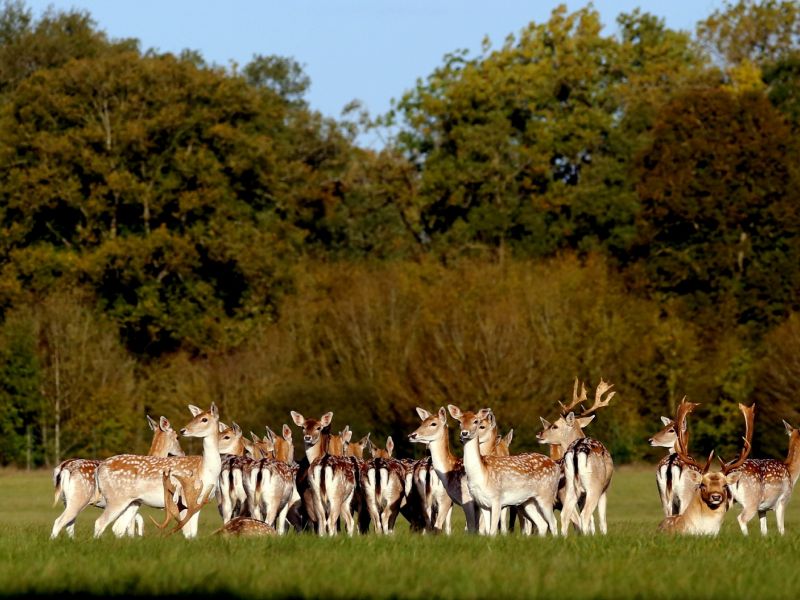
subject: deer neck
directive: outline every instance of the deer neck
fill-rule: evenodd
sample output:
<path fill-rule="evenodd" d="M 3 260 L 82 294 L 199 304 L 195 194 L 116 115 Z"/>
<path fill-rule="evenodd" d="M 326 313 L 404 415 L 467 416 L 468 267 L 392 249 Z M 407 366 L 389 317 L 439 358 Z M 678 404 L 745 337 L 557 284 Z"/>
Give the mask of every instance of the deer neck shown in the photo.
<path fill-rule="evenodd" d="M 676 440 L 670 448 L 667 448 L 667 455 L 676 454 L 677 454 L 679 449 L 678 446 L 678 441 L 676 438 Z"/>
<path fill-rule="evenodd" d="M 328 453 L 329 434 L 321 434 L 317 443 L 311 446 L 306 446 L 306 456 L 310 464 L 311 463 Z"/>
<path fill-rule="evenodd" d="M 575 441 L 587 437 L 584 433 L 581 428 L 576 426 L 577 427 L 572 428 L 570 432 L 564 436 L 560 443 L 561 455 L 563 456 L 566 452 L 570 445 Z"/>
<path fill-rule="evenodd" d="M 495 426 L 490 432 L 485 440 L 479 441 L 479 449 L 482 456 L 492 455 L 494 451 L 497 444 L 498 438 L 497 433 L 497 429 Z"/>
<path fill-rule="evenodd" d="M 793 488 L 800 474 L 800 437 L 792 437 L 790 440 L 787 456 L 785 462 L 790 474 L 792 484 Z"/>
<path fill-rule="evenodd" d="M 221 458 L 219 452 L 219 441 L 216 431 L 211 434 L 203 437 L 203 450 L 201 472 L 201 477 L 204 487 L 214 486 L 219 478 L 221 470 Z"/>
<path fill-rule="evenodd" d="M 485 479 L 486 473 L 486 466 L 483 458 L 480 452 L 480 444 L 477 436 L 464 444 L 464 469 L 470 481 L 476 480 L 481 481 Z"/>
<path fill-rule="evenodd" d="M 449 439 L 447 428 L 443 428 L 443 433 L 440 437 L 429 442 L 428 446 L 431 454 L 432 464 L 435 470 L 441 473 L 447 473 L 455 469 L 456 457 L 450 452 L 448 437 Z"/>

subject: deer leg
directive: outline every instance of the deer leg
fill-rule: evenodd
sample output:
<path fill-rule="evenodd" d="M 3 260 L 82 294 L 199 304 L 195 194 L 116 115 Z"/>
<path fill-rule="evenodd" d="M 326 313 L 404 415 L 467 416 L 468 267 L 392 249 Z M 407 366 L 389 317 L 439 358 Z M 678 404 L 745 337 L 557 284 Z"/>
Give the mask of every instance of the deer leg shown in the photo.
<path fill-rule="evenodd" d="M 133 536 L 135 533 L 135 519 L 139 508 L 136 503 L 132 503 L 119 515 L 112 525 L 112 530 L 116 537 Z"/>
<path fill-rule="evenodd" d="M 478 532 L 478 518 L 477 509 L 474 500 L 461 504 L 465 514 L 467 530 L 471 533 L 475 533 Z"/>
<path fill-rule="evenodd" d="M 763 536 L 768 535 L 767 518 L 767 510 L 759 510 L 758 513 L 759 517 L 760 531 Z"/>
<path fill-rule="evenodd" d="M 120 514 L 127 508 L 130 503 L 129 501 L 121 501 L 113 502 L 113 500 L 107 498 L 106 500 L 107 504 L 100 517 L 95 521 L 94 532 L 94 537 L 99 538 L 108 526 L 110 524 L 115 521 Z"/>
<path fill-rule="evenodd" d="M 605 490 L 600 496 L 598 500 L 597 509 L 600 533 L 603 535 L 607 535 L 607 493 Z M 592 535 L 595 529 L 594 517 L 592 514 L 591 523 Z"/>
<path fill-rule="evenodd" d="M 657 473 L 657 486 L 665 517 L 672 516 L 672 507 L 673 501 L 671 495 L 668 495 L 666 487 L 665 474 L 668 467 L 662 467 Z"/>
<path fill-rule="evenodd" d="M 510 510 L 514 509 L 514 507 L 502 507 L 500 513 L 500 520 L 499 527 L 501 534 L 506 535 L 509 531 L 509 516 Z"/>
<path fill-rule="evenodd" d="M 543 538 L 546 534 L 550 523 L 542 516 L 535 501 L 531 499 L 519 507 L 524 511 L 525 516 L 531 520 L 531 522 L 535 524 L 537 529 L 537 535 Z M 551 517 L 553 521 L 554 526 L 554 517 Z"/>
<path fill-rule="evenodd" d="M 74 524 L 77 517 L 89 503 L 90 498 L 73 499 L 65 494 L 66 501 L 64 511 L 58 516 L 54 522 L 50 538 L 55 539 L 59 534 L 62 528 L 66 527 L 67 534 L 70 538 L 74 537 Z"/>
<path fill-rule="evenodd" d="M 742 510 L 737 517 L 738 522 L 743 535 L 748 536 L 748 524 L 750 520 L 754 517 L 757 512 L 757 506 L 746 505 L 742 504 Z"/>
<path fill-rule="evenodd" d="M 785 510 L 787 505 L 790 498 L 790 493 L 786 493 L 784 496 L 779 499 L 775 507 L 775 512 L 777 528 L 780 535 L 784 535 L 784 522 Z"/>

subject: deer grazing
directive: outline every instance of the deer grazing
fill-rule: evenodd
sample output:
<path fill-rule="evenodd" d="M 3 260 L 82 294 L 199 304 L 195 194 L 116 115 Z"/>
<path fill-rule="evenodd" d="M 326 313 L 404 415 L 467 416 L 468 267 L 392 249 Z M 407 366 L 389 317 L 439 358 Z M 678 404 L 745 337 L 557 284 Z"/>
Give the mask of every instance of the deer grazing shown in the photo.
<path fill-rule="evenodd" d="M 743 448 L 737 460 L 722 464 L 721 472 L 709 472 L 714 455 L 713 449 L 702 468 L 688 453 L 685 422 L 687 415 L 692 412 L 697 404 L 684 401 L 679 405 L 675 421 L 678 438 L 678 446 L 677 451 L 682 461 L 696 468 L 685 472 L 694 486 L 694 495 L 681 514 L 666 517 L 659 526 L 659 530 L 670 533 L 693 535 L 717 535 L 729 506 L 729 488 L 737 483 L 742 475 L 737 469 L 744 463 L 750 451 L 754 414 L 754 405 L 748 408 L 740 403 L 739 407 L 745 417 L 746 431 Z"/>
<path fill-rule="evenodd" d="M 487 524 L 486 533 L 496 536 L 502 507 L 515 506 L 537 525 L 539 535 L 545 535 L 548 529 L 554 535 L 558 535 L 553 509 L 556 498 L 559 475 L 558 465 L 548 457 L 537 453 L 527 453 L 514 456 L 481 456 L 479 446 L 479 428 L 482 422 L 490 416 L 492 410 L 484 408 L 477 412 L 463 411 L 455 405 L 448 405 L 452 417 L 460 422 L 460 438 L 464 446 L 464 465 L 470 494 L 483 514 L 483 522 Z"/>
<path fill-rule="evenodd" d="M 70 459 L 62 462 L 55 469 L 53 475 L 55 490 L 54 504 L 62 500 L 65 506 L 64 511 L 55 519 L 50 538 L 56 538 L 65 526 L 69 537 L 74 537 L 74 524 L 78 515 L 89 505 L 104 508 L 104 503 L 101 496 L 97 493 L 95 480 L 97 468 L 101 461 L 85 459 Z M 165 416 L 161 416 L 158 422 L 147 415 L 147 422 L 153 432 L 153 437 L 148 454 L 152 456 L 184 456 L 176 433 Z M 119 536 L 125 534 L 133 535 L 137 529 L 141 536 L 143 529 L 143 521 L 140 515 L 136 515 L 129 521 L 121 520 L 114 524 L 114 531 Z"/>
<path fill-rule="evenodd" d="M 739 480 L 729 487 L 733 500 L 741 504 L 742 510 L 737 517 L 742 533 L 748 535 L 747 524 L 758 512 L 762 536 L 767 534 L 767 512 L 774 509 L 779 533 L 783 536 L 785 510 L 800 472 L 800 431 L 783 421 L 784 426 L 789 438 L 789 446 L 786 460 L 768 459 L 746 459 L 741 466 L 730 470 L 731 474 L 736 473 L 740 475 Z"/>
<path fill-rule="evenodd" d="M 573 401 L 568 405 L 561 404 L 561 413 L 558 419 L 552 424 L 542 418 L 543 431 L 537 435 L 538 442 L 559 446 L 563 457 L 564 495 L 561 514 L 562 534 L 568 535 L 568 526 L 573 520 L 573 514 L 579 511 L 578 527 L 582 534 L 594 533 L 593 514 L 597 509 L 601 534 L 607 533 L 606 509 L 606 495 L 613 473 L 613 462 L 610 454 L 603 444 L 596 440 L 586 437 L 582 430 L 595 418 L 594 412 L 607 405 L 617 392 L 611 391 L 613 386 L 601 379 L 595 392 L 594 405 L 577 416 L 572 410 L 587 399 L 586 387 L 581 384 L 581 393 L 577 394 L 579 383 L 576 378 L 573 393 Z"/>
<path fill-rule="evenodd" d="M 200 506 L 214 491 L 217 485 L 221 468 L 221 460 L 219 452 L 219 414 L 216 406 L 212 403 L 211 408 L 206 411 L 192 405 L 188 407 L 194 418 L 180 431 L 184 437 L 195 437 L 203 439 L 203 455 L 187 457 L 156 457 L 132 455 L 118 455 L 105 460 L 98 466 L 96 479 L 99 491 L 106 504 L 104 511 L 95 523 L 95 537 L 100 537 L 108 525 L 114 521 L 130 508 L 135 512 L 141 504 L 158 508 L 164 508 L 163 472 L 171 470 L 173 474 L 185 476 L 193 475 L 200 490 L 200 502 L 195 506 L 190 506 L 182 517 L 181 527 L 186 537 L 196 537 Z"/>
<path fill-rule="evenodd" d="M 674 420 L 661 416 L 663 428 L 648 440 L 651 446 L 668 448 L 668 454 L 658 462 L 656 476 L 658 489 L 665 517 L 680 514 L 694 496 L 694 485 L 690 480 L 687 474 L 687 470 L 697 470 L 697 468 L 682 461 L 677 452 L 678 438 Z M 688 431 L 684 433 L 688 440 Z"/>

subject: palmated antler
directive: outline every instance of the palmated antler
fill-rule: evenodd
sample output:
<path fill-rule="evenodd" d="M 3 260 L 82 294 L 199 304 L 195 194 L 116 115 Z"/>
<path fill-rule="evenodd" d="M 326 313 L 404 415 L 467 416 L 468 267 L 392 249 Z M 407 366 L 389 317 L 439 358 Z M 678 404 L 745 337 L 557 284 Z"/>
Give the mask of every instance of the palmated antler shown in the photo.
<path fill-rule="evenodd" d="M 615 395 L 616 391 L 609 391 L 613 388 L 613 384 L 608 383 L 601 378 L 600 382 L 596 389 L 594 403 L 588 410 L 583 410 L 580 416 L 582 417 L 590 414 L 603 407 L 608 406 L 611 400 Z M 603 395 L 609 392 L 608 394 L 603 400 Z"/>
<path fill-rule="evenodd" d="M 577 377 L 575 379 L 573 393 L 573 400 L 569 405 L 565 405 L 559 401 L 559 405 L 561 406 L 561 415 L 565 416 L 581 403 L 586 401 L 587 397 L 587 391 L 584 383 L 579 381 Z M 579 383 L 580 385 L 581 389 L 580 396 L 578 393 Z"/>
<path fill-rule="evenodd" d="M 702 466 L 692 458 L 688 451 L 688 428 L 686 425 L 686 418 L 699 404 L 686 401 L 686 397 L 684 397 L 678 407 L 675 419 L 675 426 L 677 438 L 677 453 L 679 457 L 683 462 L 700 470 L 704 473 L 708 472 L 714 456 L 714 451 L 712 450 L 704 466 Z"/>
<path fill-rule="evenodd" d="M 209 493 L 205 493 L 204 487 L 201 480 L 199 490 L 194 484 L 198 481 L 191 475 L 185 477 L 175 476 L 181 484 L 182 494 L 187 511 L 187 513 L 169 533 L 171 535 L 182 529 L 194 515 L 200 511 L 210 500 L 210 488 Z"/>
<path fill-rule="evenodd" d="M 159 529 L 164 530 L 173 519 L 179 520 L 180 509 L 174 499 L 176 488 L 171 481 L 171 470 L 162 471 L 162 482 L 164 494 L 165 519 L 162 524 L 157 521 L 150 514 L 150 518 Z"/>
<path fill-rule="evenodd" d="M 722 462 L 722 470 L 723 474 L 727 474 L 741 466 L 747 458 L 750 453 L 754 421 L 755 403 L 748 407 L 740 403 L 739 407 L 744 416 L 746 429 L 743 448 L 738 458 L 726 463 Z"/>

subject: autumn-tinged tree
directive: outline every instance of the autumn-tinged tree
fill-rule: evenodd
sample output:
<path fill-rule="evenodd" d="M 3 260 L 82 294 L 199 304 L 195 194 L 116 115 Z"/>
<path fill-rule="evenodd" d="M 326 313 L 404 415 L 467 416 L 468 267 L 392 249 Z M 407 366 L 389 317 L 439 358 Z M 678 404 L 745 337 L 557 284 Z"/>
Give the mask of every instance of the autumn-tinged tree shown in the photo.
<path fill-rule="evenodd" d="M 640 157 L 638 193 L 643 207 L 638 219 L 639 239 L 634 255 L 651 286 L 661 294 L 689 298 L 692 308 L 719 324 L 723 322 L 751 323 L 759 327 L 779 321 L 800 302 L 800 275 L 795 267 L 800 259 L 800 203 L 796 140 L 784 119 L 763 94 L 737 94 L 721 89 L 694 89 L 670 103 L 662 113 L 654 134 L 653 145 Z"/>

